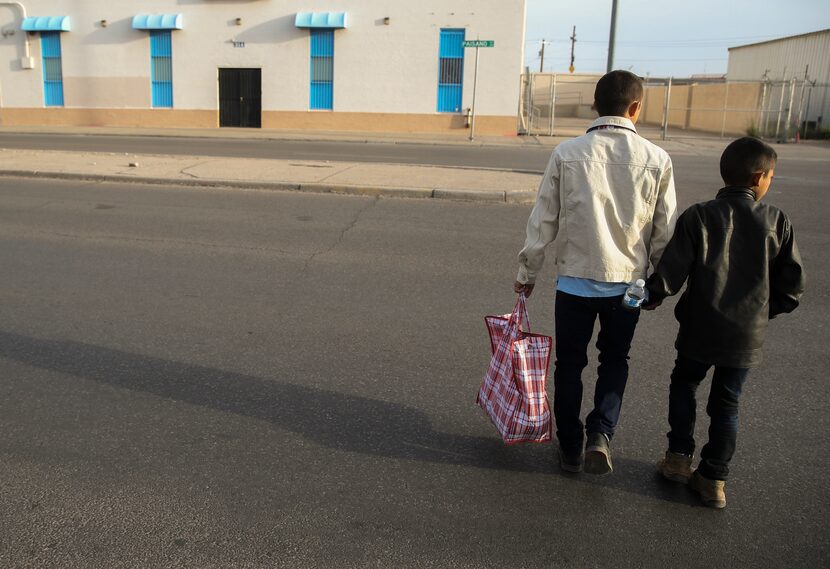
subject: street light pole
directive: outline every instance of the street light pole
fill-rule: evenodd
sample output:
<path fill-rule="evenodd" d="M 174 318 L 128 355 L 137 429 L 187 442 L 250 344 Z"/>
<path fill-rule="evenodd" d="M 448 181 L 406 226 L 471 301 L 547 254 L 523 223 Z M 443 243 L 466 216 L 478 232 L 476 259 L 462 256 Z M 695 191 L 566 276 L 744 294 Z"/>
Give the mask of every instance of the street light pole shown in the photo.
<path fill-rule="evenodd" d="M 612 13 L 611 20 L 609 44 L 607 64 L 607 72 L 613 71 L 616 28 L 617 12 L 618 0 L 612 0 Z"/>

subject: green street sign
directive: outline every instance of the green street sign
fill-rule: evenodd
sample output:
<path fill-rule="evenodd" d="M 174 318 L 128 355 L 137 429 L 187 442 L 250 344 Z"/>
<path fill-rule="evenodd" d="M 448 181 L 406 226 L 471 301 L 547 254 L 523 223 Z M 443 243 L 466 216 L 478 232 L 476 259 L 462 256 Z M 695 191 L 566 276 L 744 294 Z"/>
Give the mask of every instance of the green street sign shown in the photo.
<path fill-rule="evenodd" d="M 463 42 L 463 47 L 466 48 L 494 47 L 494 40 L 468 40 Z"/>

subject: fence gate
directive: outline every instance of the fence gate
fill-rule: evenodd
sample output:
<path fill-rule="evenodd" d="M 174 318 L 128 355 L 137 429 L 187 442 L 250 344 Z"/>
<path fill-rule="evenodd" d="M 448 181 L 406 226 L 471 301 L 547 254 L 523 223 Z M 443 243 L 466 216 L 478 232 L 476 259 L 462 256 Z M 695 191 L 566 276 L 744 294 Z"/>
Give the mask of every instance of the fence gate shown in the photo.
<path fill-rule="evenodd" d="M 592 110 L 593 96 L 599 76 L 583 74 L 528 73 L 521 76 L 517 132 L 521 134 L 553 136 L 559 118 L 573 118 L 590 122 L 596 118 L 596 113 Z"/>
<path fill-rule="evenodd" d="M 758 136 L 784 141 L 794 138 L 797 132 L 800 136 L 811 135 L 814 131 L 822 129 L 823 115 L 827 107 L 827 85 L 818 84 L 806 78 L 781 81 L 765 81 L 763 84 L 757 124 Z"/>
<path fill-rule="evenodd" d="M 556 74 L 529 73 L 521 75 L 519 108 L 517 132 L 520 134 L 552 136 L 554 127 L 556 94 Z"/>

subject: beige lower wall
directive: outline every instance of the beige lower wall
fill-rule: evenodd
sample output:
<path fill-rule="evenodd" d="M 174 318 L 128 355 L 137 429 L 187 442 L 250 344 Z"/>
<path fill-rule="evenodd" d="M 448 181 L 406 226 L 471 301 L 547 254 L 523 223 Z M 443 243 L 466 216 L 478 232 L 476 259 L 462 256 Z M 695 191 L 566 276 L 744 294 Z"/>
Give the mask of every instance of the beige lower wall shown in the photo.
<path fill-rule="evenodd" d="M 62 108 L 2 108 L 0 112 L 0 126 L 95 126 L 169 128 L 218 128 L 219 120 L 218 111 L 203 110 L 152 109 Z M 345 131 L 454 134 L 465 135 L 469 133 L 464 116 L 455 114 L 427 115 L 370 113 L 304 112 L 262 111 L 262 127 L 268 129 L 296 130 Z M 516 117 L 480 116 L 475 119 L 475 133 L 482 135 L 516 135 Z"/>
<path fill-rule="evenodd" d="M 205 128 L 218 126 L 218 112 L 212 111 L 158 109 L 85 109 L 63 108 L 38 108 L 34 109 L 16 108 L 2 108 L 0 112 L 0 125 L 7 126 L 99 126 L 160 128 L 164 127 Z"/>
<path fill-rule="evenodd" d="M 262 119 L 263 128 L 276 129 L 387 132 L 416 133 L 448 133 L 467 134 L 466 117 L 456 114 L 417 115 L 413 114 L 366 113 L 312 112 L 290 112 L 264 111 Z M 478 116 L 475 119 L 475 133 L 483 135 L 516 135 L 516 117 Z"/>

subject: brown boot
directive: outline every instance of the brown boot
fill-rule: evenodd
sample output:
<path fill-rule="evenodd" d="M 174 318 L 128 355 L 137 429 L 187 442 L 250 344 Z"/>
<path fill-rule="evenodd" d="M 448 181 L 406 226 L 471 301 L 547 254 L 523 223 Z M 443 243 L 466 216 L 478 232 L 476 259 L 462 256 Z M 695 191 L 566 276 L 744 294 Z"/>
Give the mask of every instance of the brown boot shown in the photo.
<path fill-rule="evenodd" d="M 688 484 L 692 474 L 691 466 L 692 460 L 691 456 L 666 451 L 665 457 L 657 463 L 657 470 L 665 479 L 684 484 Z"/>
<path fill-rule="evenodd" d="M 695 471 L 692 476 L 690 483 L 691 488 L 697 492 L 706 506 L 714 508 L 724 508 L 726 505 L 726 498 L 724 488 L 726 483 L 721 480 L 714 480 L 706 478 L 697 471 Z"/>

